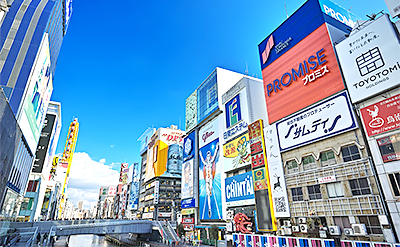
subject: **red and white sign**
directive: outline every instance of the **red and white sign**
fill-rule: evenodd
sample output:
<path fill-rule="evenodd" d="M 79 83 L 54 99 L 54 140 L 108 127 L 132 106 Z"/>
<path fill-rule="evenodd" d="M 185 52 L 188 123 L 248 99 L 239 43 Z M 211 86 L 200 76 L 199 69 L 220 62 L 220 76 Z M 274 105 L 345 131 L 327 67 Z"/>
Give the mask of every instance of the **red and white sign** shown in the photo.
<path fill-rule="evenodd" d="M 321 177 L 323 178 L 318 178 L 318 182 L 321 184 L 326 183 L 336 182 L 337 181 L 335 175 L 331 175 L 333 176 Z"/>
<path fill-rule="evenodd" d="M 194 229 L 194 224 L 183 224 L 183 227 L 185 231 L 193 231 Z"/>
<path fill-rule="evenodd" d="M 400 128 L 400 94 L 394 96 L 381 101 L 367 107 L 365 107 L 360 110 L 364 124 L 364 127 L 368 136 L 372 136 L 396 129 Z"/>
<path fill-rule="evenodd" d="M 194 219 L 192 218 L 182 218 L 182 222 L 183 224 L 187 224 L 194 223 Z"/>
<path fill-rule="evenodd" d="M 108 191 L 108 196 L 115 196 L 117 191 L 117 190 L 116 186 L 109 186 Z"/>
<path fill-rule="evenodd" d="M 161 217 L 171 217 L 171 213 L 158 213 L 158 216 Z"/>

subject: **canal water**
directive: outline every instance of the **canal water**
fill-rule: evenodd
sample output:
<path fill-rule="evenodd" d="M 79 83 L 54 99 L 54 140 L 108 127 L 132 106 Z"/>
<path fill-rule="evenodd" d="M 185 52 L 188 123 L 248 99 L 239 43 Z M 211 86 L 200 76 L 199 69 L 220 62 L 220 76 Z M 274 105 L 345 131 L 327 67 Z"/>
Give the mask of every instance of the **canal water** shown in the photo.
<path fill-rule="evenodd" d="M 69 246 L 74 247 L 81 247 L 79 246 L 86 247 L 117 247 L 118 245 L 111 243 L 113 242 L 106 241 L 105 237 L 104 236 L 90 235 L 75 235 L 70 237 Z"/>

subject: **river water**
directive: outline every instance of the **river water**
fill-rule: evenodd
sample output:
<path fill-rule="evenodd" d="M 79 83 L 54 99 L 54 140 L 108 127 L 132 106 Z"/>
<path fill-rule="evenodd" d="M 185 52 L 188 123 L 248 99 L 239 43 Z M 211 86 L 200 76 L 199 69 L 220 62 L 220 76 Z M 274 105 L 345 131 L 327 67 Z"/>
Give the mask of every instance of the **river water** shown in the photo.
<path fill-rule="evenodd" d="M 106 241 L 104 236 L 90 235 L 75 235 L 70 237 L 69 246 L 72 247 L 78 247 L 82 246 L 83 247 L 118 247 L 118 245 L 111 243 L 113 242 Z"/>

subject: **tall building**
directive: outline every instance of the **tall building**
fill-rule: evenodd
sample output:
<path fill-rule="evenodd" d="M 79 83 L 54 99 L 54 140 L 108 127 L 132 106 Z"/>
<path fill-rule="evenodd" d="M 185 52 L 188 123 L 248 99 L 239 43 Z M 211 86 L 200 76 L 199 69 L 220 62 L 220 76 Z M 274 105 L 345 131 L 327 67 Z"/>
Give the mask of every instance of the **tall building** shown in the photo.
<path fill-rule="evenodd" d="M 8 103 L 23 134 L 16 143 L 17 149 L 7 155 L 13 161 L 11 171 L 7 184 L 7 190 L 0 195 L 1 209 L 3 209 L 5 198 L 9 209 L 11 204 L 18 204 L 25 191 L 30 170 L 33 163 L 41 132 L 44 123 L 49 102 L 53 88 L 53 81 L 56 64 L 62 42 L 68 26 L 72 11 L 72 0 L 35 0 L 26 2 L 21 0 L 8 0 L 0 2 L 2 17 L 0 21 L 0 85 L 7 99 Z M 17 213 L 15 210 L 10 214 L 15 217 Z M 3 214 L 11 215 L 2 211 Z"/>

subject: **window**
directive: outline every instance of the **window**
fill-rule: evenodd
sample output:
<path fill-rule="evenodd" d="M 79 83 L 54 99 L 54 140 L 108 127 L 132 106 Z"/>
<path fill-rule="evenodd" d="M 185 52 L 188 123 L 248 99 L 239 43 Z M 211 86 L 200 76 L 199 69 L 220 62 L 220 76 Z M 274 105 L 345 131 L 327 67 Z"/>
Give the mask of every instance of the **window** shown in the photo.
<path fill-rule="evenodd" d="M 393 135 L 378 139 L 377 141 L 381 155 L 382 159 L 384 163 L 393 161 L 400 160 L 400 134 L 397 134 Z"/>
<path fill-rule="evenodd" d="M 334 152 L 332 150 L 325 152 L 321 153 L 321 166 L 326 166 L 334 164 L 336 164 L 336 161 Z"/>
<path fill-rule="evenodd" d="M 292 195 L 293 202 L 294 201 L 303 201 L 303 192 L 301 187 L 297 187 L 299 188 L 293 188 L 291 189 Z"/>
<path fill-rule="evenodd" d="M 303 168 L 304 170 L 308 170 L 317 168 L 316 163 L 314 157 L 310 155 L 311 156 L 307 156 L 302 158 Z"/>
<path fill-rule="evenodd" d="M 350 180 L 350 185 L 353 196 L 364 195 L 371 194 L 371 192 L 368 181 L 366 178 L 362 178 L 358 179 Z"/>
<path fill-rule="evenodd" d="M 360 154 L 357 146 L 355 145 L 350 145 L 352 146 L 342 147 L 341 151 L 342 150 L 343 161 L 346 162 L 352 161 L 354 160 L 361 159 L 361 155 Z"/>
<path fill-rule="evenodd" d="M 379 220 L 377 216 L 360 216 L 358 217 L 361 224 L 365 224 L 367 229 L 367 233 L 370 234 L 383 234 L 381 226 Z"/>
<path fill-rule="evenodd" d="M 389 179 L 392 189 L 394 196 L 400 196 L 400 173 L 397 172 L 397 173 L 388 174 Z"/>
<path fill-rule="evenodd" d="M 336 182 L 334 183 L 330 183 L 326 185 L 327 187 L 328 194 L 329 198 L 343 197 L 344 196 L 343 189 L 341 183 L 342 182 Z"/>
<path fill-rule="evenodd" d="M 307 186 L 308 191 L 309 199 L 312 200 L 322 199 L 320 188 L 320 185 L 315 185 L 311 186 Z"/>
<path fill-rule="evenodd" d="M 286 166 L 287 174 L 291 174 L 299 172 L 299 168 L 297 162 L 295 160 L 291 160 L 286 162 Z"/>
<path fill-rule="evenodd" d="M 340 227 L 341 231 L 344 232 L 344 228 L 351 228 L 351 225 L 348 217 L 344 216 L 335 216 L 337 217 L 333 217 L 334 221 L 334 224 Z"/>
<path fill-rule="evenodd" d="M 29 181 L 27 188 L 27 191 L 25 192 L 36 192 L 37 187 L 38 183 L 38 181 Z"/>

